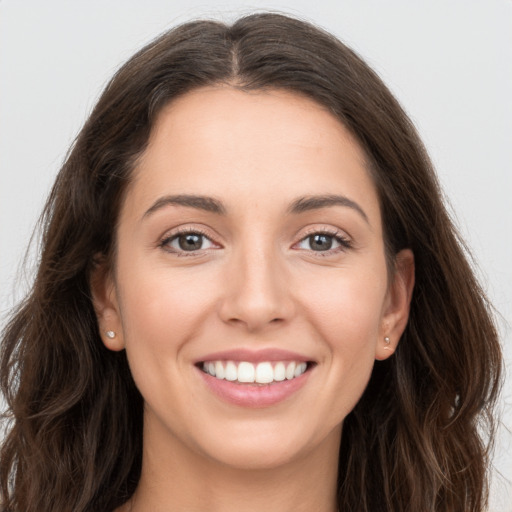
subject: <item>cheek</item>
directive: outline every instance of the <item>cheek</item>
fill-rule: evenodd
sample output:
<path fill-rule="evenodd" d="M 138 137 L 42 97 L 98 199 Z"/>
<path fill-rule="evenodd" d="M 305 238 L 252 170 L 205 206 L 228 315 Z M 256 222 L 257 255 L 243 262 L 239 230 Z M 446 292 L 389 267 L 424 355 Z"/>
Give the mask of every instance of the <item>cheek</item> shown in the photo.
<path fill-rule="evenodd" d="M 370 287 L 364 280 L 340 278 L 336 289 L 332 290 L 333 281 L 328 287 L 331 291 L 322 295 L 310 306 L 310 324 L 314 325 L 316 335 L 326 348 L 325 359 L 320 362 L 325 370 L 326 379 L 322 385 L 322 392 L 318 394 L 318 406 L 322 409 L 330 412 L 325 425 L 329 426 L 340 424 L 356 405 L 365 390 L 371 375 L 375 361 L 376 344 L 378 339 L 385 284 L 373 279 Z"/>
<path fill-rule="evenodd" d="M 130 278 L 125 280 L 121 290 L 121 308 L 126 339 L 128 345 L 133 340 L 146 340 L 150 345 L 162 343 L 176 350 L 176 344 L 193 336 L 196 329 L 201 325 L 203 317 L 208 314 L 208 305 L 211 301 L 210 292 L 212 286 L 205 286 L 212 280 L 203 279 L 200 271 L 196 270 L 194 275 L 186 270 L 170 272 L 169 269 L 153 267 L 130 273 Z"/>
<path fill-rule="evenodd" d="M 338 424 L 355 406 L 367 385 L 374 365 L 376 346 L 379 336 L 387 285 L 386 274 L 378 270 L 381 266 L 376 266 L 375 271 L 365 272 L 357 272 L 353 269 L 336 269 L 328 279 L 316 279 L 313 286 L 304 286 L 302 294 L 305 313 L 317 339 L 326 349 L 321 365 L 328 369 L 322 388 L 331 392 L 318 395 L 324 409 L 332 411 L 331 424 Z"/>
<path fill-rule="evenodd" d="M 151 264 L 140 261 L 138 265 L 123 265 L 123 261 L 118 263 L 119 300 L 126 351 L 133 377 L 143 395 L 149 402 L 158 399 L 153 395 L 154 390 L 167 389 L 171 392 L 178 392 L 179 383 L 168 378 L 182 367 L 193 340 L 199 337 L 200 331 L 204 328 L 205 318 L 211 310 L 211 286 L 205 286 L 212 280 L 207 280 L 200 270 L 182 269 L 171 269 L 167 266 L 158 262 Z"/>
<path fill-rule="evenodd" d="M 322 278 L 312 279 L 310 285 L 304 285 L 302 292 L 302 302 L 309 313 L 311 323 L 315 325 L 316 330 L 321 333 L 324 339 L 329 340 L 332 350 L 348 351 L 362 349 L 369 344 L 374 344 L 377 338 L 382 317 L 387 284 L 384 273 L 377 268 L 373 269 L 370 266 L 370 271 L 357 273 L 355 269 L 343 268 L 337 269 Z"/>
<path fill-rule="evenodd" d="M 127 358 L 134 380 L 148 407 L 153 410 L 164 411 L 168 409 L 169 403 L 180 404 L 180 397 L 185 396 L 184 380 L 171 377 L 186 374 L 191 370 L 184 364 L 191 359 L 187 356 L 194 345 L 194 340 L 200 338 L 211 310 L 211 287 L 204 283 L 212 284 L 212 280 L 206 280 L 196 268 L 195 276 L 186 271 L 170 271 L 169 267 L 154 265 L 139 265 L 137 269 L 132 267 L 124 275 L 121 263 L 119 267 L 120 299 L 120 306 Z"/>

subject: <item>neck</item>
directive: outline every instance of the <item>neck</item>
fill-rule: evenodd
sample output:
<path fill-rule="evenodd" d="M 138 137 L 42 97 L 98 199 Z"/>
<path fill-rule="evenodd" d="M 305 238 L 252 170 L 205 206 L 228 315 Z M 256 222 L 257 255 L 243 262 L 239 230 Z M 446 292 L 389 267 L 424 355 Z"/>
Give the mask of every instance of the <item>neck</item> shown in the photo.
<path fill-rule="evenodd" d="M 325 443 L 311 451 L 286 463 L 270 468 L 252 468 L 227 466 L 178 443 L 167 442 L 163 450 L 161 445 L 148 442 L 156 437 L 145 432 L 143 462 L 140 481 L 133 498 L 118 512 L 186 512 L 198 511 L 225 512 L 235 510 L 239 512 L 309 512 L 313 510 L 320 512 L 335 512 L 337 508 L 336 502 L 337 474 L 340 430 L 336 429 Z"/>

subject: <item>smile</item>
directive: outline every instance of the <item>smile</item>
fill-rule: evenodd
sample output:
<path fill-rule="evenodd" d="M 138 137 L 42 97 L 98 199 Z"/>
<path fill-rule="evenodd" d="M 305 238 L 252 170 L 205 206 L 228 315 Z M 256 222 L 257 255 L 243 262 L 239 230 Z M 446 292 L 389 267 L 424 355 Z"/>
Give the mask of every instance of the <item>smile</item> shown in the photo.
<path fill-rule="evenodd" d="M 245 383 L 270 384 L 287 380 L 292 380 L 301 376 L 308 369 L 308 363 L 301 361 L 263 361 L 256 364 L 245 361 L 204 361 L 202 364 L 202 371 L 220 380 L 225 380 L 240 384 Z"/>
<path fill-rule="evenodd" d="M 205 355 L 194 363 L 198 375 L 208 390 L 224 402 L 240 407 L 257 408 L 268 407 L 292 400 L 294 396 L 298 396 L 300 391 L 316 372 L 317 362 L 308 354 L 303 354 L 278 348 L 268 348 L 256 350 L 241 348 L 221 351 Z"/>

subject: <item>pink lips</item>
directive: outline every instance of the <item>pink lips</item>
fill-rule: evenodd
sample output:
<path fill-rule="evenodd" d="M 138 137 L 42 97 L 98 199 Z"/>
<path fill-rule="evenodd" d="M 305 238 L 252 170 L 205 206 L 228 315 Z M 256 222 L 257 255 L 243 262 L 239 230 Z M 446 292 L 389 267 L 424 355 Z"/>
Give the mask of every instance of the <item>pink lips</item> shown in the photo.
<path fill-rule="evenodd" d="M 244 384 L 216 378 L 204 372 L 198 366 L 197 371 L 209 389 L 222 400 L 238 406 L 254 408 L 262 408 L 277 404 L 289 398 L 305 385 L 311 373 L 310 369 L 298 377 L 288 380 L 263 385 L 259 384 Z M 280 361 L 289 361 L 306 362 L 312 359 L 293 352 L 279 349 L 265 349 L 257 351 L 242 349 L 226 351 L 209 354 L 196 362 L 196 366 L 205 361 L 245 361 L 253 363 Z"/>
<path fill-rule="evenodd" d="M 245 361 L 255 363 L 266 361 L 280 361 L 291 360 L 302 361 L 306 362 L 312 359 L 309 358 L 294 352 L 280 349 L 264 349 L 256 351 L 253 351 L 245 349 L 232 349 L 234 350 L 223 351 L 209 354 L 195 362 L 196 364 L 205 361 L 222 360 Z"/>

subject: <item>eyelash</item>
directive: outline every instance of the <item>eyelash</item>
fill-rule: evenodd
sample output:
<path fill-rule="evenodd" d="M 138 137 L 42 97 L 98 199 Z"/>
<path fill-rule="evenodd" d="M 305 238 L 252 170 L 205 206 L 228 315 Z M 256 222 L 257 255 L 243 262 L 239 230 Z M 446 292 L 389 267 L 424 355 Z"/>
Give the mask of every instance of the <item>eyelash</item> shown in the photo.
<path fill-rule="evenodd" d="M 306 233 L 301 239 L 298 243 L 300 243 L 309 238 L 315 235 L 324 235 L 332 238 L 341 245 L 336 248 L 323 251 L 315 251 L 311 250 L 310 252 L 314 253 L 318 257 L 327 257 L 337 253 L 346 251 L 352 249 L 353 247 L 352 241 L 344 235 L 338 230 L 324 229 L 313 229 Z"/>
<path fill-rule="evenodd" d="M 340 246 L 336 248 L 323 251 L 317 251 L 309 250 L 319 257 L 325 257 L 339 252 L 343 252 L 352 248 L 353 246 L 351 240 L 336 230 L 323 229 L 323 230 L 314 229 L 307 233 L 301 239 L 298 243 L 300 243 L 315 235 L 322 235 L 330 237 L 340 244 Z M 211 239 L 205 232 L 198 228 L 182 228 L 169 236 L 165 236 L 159 243 L 160 248 L 179 257 L 195 257 L 199 256 L 200 249 L 196 251 L 170 250 L 168 244 L 181 236 L 193 234 L 194 235 L 198 235 L 207 239 L 214 243 Z"/>
<path fill-rule="evenodd" d="M 211 241 L 211 239 L 205 232 L 198 228 L 181 228 L 171 235 L 166 236 L 162 239 L 159 245 L 162 249 L 166 251 L 179 257 L 197 257 L 199 251 L 178 251 L 169 249 L 168 244 L 181 236 L 193 234 L 206 238 Z"/>

